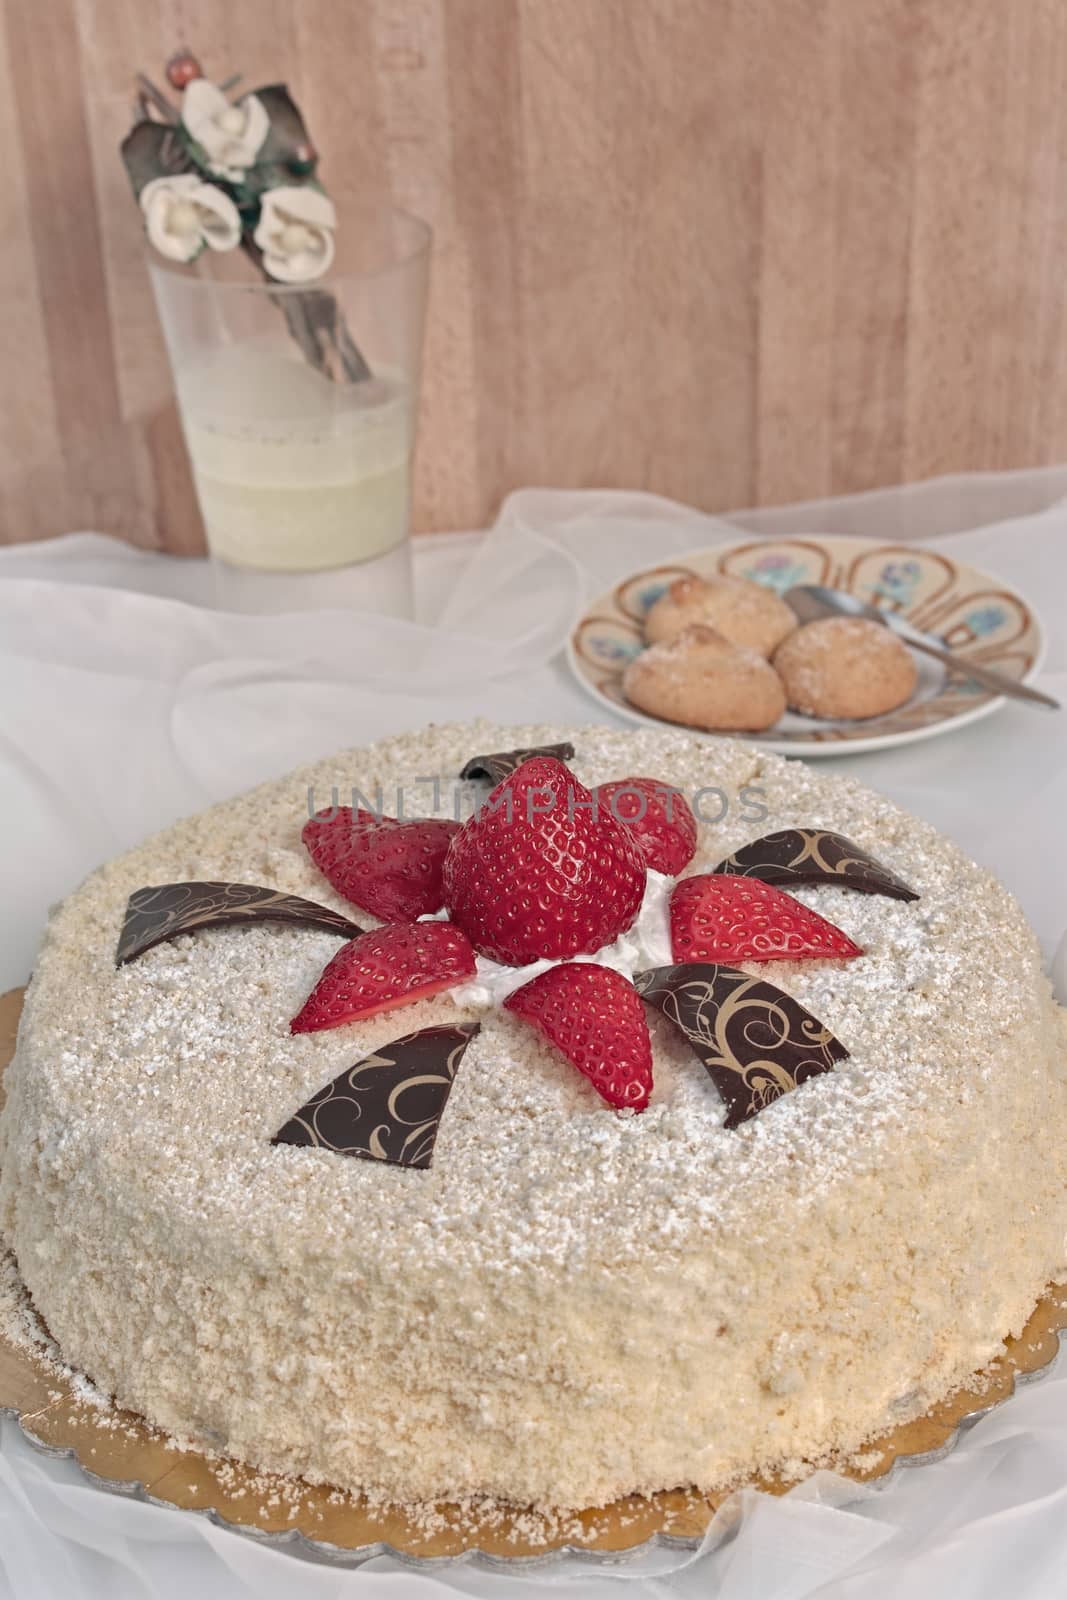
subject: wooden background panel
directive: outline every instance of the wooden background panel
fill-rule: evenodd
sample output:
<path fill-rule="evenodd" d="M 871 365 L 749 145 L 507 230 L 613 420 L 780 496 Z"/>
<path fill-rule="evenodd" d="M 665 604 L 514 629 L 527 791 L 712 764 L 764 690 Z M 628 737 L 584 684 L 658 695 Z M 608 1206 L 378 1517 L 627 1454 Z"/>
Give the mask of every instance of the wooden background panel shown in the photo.
<path fill-rule="evenodd" d="M 436 234 L 417 483 L 420 528 L 479 525 L 514 485 L 639 485 L 713 509 L 826 495 L 958 469 L 1018 466 L 1067 458 L 1067 8 L 1057 0 L 40 0 L 0 0 L 0 140 L 7 156 L 0 206 L 3 384 L 0 394 L 0 540 L 37 538 L 87 525 L 178 552 L 200 549 L 201 531 L 142 256 L 140 225 L 115 150 L 129 122 L 131 73 L 140 65 L 156 75 L 176 44 L 191 44 L 214 77 L 239 69 L 250 84 L 286 75 L 305 106 L 337 202 L 380 195 L 426 215 Z"/>

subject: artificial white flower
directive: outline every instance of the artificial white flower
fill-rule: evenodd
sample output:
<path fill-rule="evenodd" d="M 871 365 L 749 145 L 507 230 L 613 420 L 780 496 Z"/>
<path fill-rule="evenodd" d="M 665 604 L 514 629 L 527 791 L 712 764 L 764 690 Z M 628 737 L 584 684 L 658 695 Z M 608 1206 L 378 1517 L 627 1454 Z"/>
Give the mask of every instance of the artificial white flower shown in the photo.
<path fill-rule="evenodd" d="M 231 102 L 220 88 L 205 78 L 199 77 L 189 82 L 182 95 L 181 120 L 189 135 L 207 154 L 210 171 L 231 181 L 239 182 L 248 168 L 253 165 L 269 131 L 269 117 L 257 95 L 249 94 L 237 103 Z"/>
<path fill-rule="evenodd" d="M 253 237 L 263 254 L 263 264 L 269 276 L 284 282 L 304 282 L 317 278 L 328 269 L 333 260 L 336 213 L 332 202 L 319 190 L 306 186 L 281 186 L 263 193 L 261 215 Z"/>
<path fill-rule="evenodd" d="M 232 200 L 220 188 L 205 182 L 194 173 L 154 179 L 144 186 L 139 197 L 149 240 L 162 255 L 174 260 L 189 261 L 198 256 L 205 246 L 217 251 L 229 251 L 238 244 L 241 234 L 240 216 Z"/>

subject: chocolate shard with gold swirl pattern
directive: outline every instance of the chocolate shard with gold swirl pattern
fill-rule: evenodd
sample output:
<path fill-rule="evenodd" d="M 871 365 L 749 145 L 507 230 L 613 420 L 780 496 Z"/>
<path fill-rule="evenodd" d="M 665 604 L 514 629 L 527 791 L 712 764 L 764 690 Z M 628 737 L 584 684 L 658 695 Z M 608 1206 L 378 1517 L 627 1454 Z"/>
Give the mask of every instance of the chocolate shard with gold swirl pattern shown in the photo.
<path fill-rule="evenodd" d="M 480 1029 L 477 1023 L 429 1027 L 392 1041 L 347 1069 L 305 1104 L 274 1136 L 271 1143 L 325 1148 L 346 1156 L 358 1156 L 421 1169 L 429 1168 L 441 1118 L 465 1049 Z"/>
<path fill-rule="evenodd" d="M 906 901 L 919 899 L 918 893 L 865 850 L 837 832 L 810 828 L 794 828 L 768 834 L 740 848 L 714 868 L 715 873 L 750 876 L 770 884 L 789 887 L 807 884 L 831 884 L 870 894 L 880 894 Z"/>
<path fill-rule="evenodd" d="M 365 930 L 346 916 L 308 900 L 265 887 L 230 882 L 192 881 L 140 888 L 130 895 L 116 953 L 116 967 L 130 962 L 161 943 L 200 929 L 269 921 L 298 925 L 334 933 L 349 940 Z"/>
<path fill-rule="evenodd" d="M 687 1038 L 727 1106 L 726 1128 L 733 1129 L 806 1080 L 832 1070 L 835 1063 L 848 1058 L 848 1052 L 826 1027 L 792 997 L 769 982 L 725 965 L 694 962 L 649 969 L 634 975 L 634 986 L 645 1001 L 656 1006 Z"/>
<path fill-rule="evenodd" d="M 534 757 L 552 757 L 564 763 L 574 758 L 575 752 L 573 744 L 566 742 L 556 744 L 524 748 L 475 756 L 466 762 L 459 775 L 461 779 L 484 779 L 495 785 L 515 771 L 523 762 Z"/>

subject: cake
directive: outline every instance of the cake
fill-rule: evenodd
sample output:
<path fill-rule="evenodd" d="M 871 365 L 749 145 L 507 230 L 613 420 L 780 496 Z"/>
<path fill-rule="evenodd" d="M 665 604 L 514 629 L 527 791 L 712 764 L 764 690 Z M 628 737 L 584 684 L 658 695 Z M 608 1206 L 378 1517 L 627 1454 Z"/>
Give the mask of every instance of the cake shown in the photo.
<path fill-rule="evenodd" d="M 848 1459 L 879 1433 L 931 1407 L 996 1355 L 1064 1266 L 1067 1037 L 1032 934 L 1009 893 L 940 834 L 857 783 L 738 744 L 669 732 L 481 725 L 432 727 L 313 765 L 176 824 L 96 872 L 53 913 L 28 993 L 0 1125 L 0 1237 L 63 1357 L 100 1389 L 176 1437 L 266 1468 L 399 1503 L 484 1496 L 535 1507 L 581 1507 L 687 1484 L 703 1489 Z M 800 944 L 739 944 L 761 956 L 710 969 L 735 989 L 756 978 L 810 1025 L 822 1062 L 738 1110 L 679 1023 L 680 873 L 649 870 L 632 905 L 633 856 L 611 836 L 619 937 L 571 962 L 646 1016 L 651 1055 L 605 1082 L 575 1064 L 532 1017 L 540 985 L 561 984 L 551 957 L 517 967 L 463 949 L 453 925 L 415 939 L 419 961 L 449 961 L 446 986 L 352 1022 L 291 1031 L 320 984 L 353 932 L 377 921 L 336 891 L 304 841 L 309 812 L 381 786 L 387 814 L 449 816 L 487 786 L 456 778 L 471 756 L 558 744 L 574 746 L 565 767 L 585 789 L 639 774 L 678 788 L 697 818 L 681 880 L 704 874 L 713 894 L 755 872 L 754 908 L 773 923 L 787 894 Z M 381 1072 L 409 1038 L 451 1041 L 444 1106 L 428 1135 L 402 1159 L 359 1159 L 310 1144 L 309 1107 L 359 1062 Z M 146 887 L 199 881 L 253 885 L 315 903 L 320 920 L 204 926 L 115 964 L 130 897 Z M 852 841 L 856 870 L 838 852 L 817 882 L 752 868 L 754 843 L 796 835 Z M 685 926 L 686 962 L 716 960 L 738 928 L 701 904 Z"/>

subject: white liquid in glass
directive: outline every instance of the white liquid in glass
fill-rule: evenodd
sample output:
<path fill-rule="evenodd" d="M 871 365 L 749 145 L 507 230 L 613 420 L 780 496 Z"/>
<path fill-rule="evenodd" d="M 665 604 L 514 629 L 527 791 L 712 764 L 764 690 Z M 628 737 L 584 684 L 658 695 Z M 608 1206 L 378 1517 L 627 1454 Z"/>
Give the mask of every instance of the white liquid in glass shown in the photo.
<path fill-rule="evenodd" d="M 390 551 L 408 535 L 410 511 L 411 410 L 409 388 L 399 376 L 385 372 L 357 385 L 335 384 L 312 369 L 293 346 L 266 340 L 223 346 L 186 365 L 176 376 L 183 423 L 211 553 L 234 565 L 276 571 L 314 571 L 360 562 Z"/>

